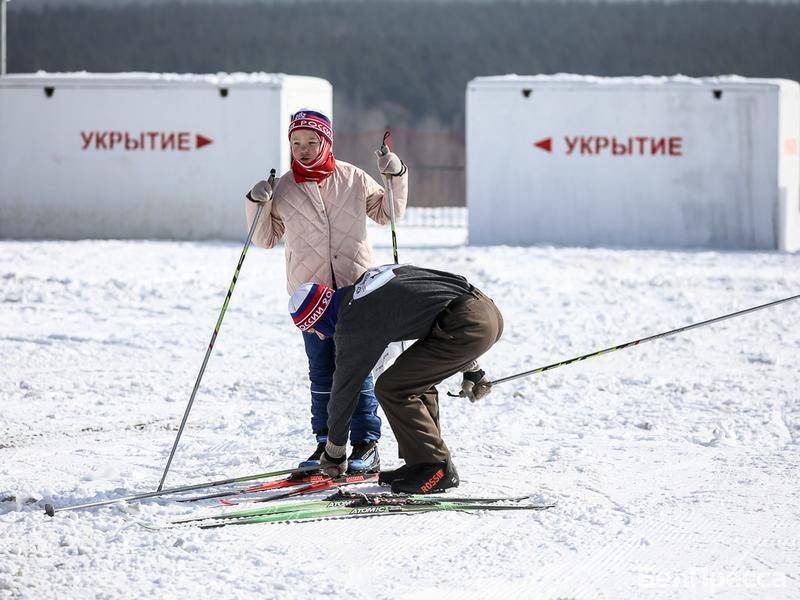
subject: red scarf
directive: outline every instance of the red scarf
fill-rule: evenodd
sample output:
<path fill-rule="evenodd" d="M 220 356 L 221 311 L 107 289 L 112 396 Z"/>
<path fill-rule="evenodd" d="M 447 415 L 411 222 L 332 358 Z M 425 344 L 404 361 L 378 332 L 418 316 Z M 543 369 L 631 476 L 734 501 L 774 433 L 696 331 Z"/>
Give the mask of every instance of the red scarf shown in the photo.
<path fill-rule="evenodd" d="M 321 136 L 321 146 L 320 151 L 315 160 L 310 165 L 304 165 L 292 157 L 291 167 L 296 183 L 303 183 L 309 181 L 313 181 L 319 183 L 332 174 L 335 167 L 335 160 L 330 142 L 325 138 Z"/>

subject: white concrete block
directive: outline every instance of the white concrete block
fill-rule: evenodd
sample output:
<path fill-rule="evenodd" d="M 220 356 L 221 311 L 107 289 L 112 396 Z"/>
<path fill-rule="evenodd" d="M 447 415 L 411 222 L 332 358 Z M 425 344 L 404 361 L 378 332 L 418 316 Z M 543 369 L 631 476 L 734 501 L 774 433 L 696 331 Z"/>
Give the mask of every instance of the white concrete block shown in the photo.
<path fill-rule="evenodd" d="M 800 126 L 800 85 L 795 81 L 739 78 L 600 78 L 562 75 L 485 77 L 472 80 L 467 86 L 467 192 L 470 244 L 546 244 L 592 246 L 797 250 L 800 246 L 800 160 L 798 153 Z"/>
<path fill-rule="evenodd" d="M 137 73 L 103 74 L 41 74 L 13 75 L 0 79 L 0 238 L 109 238 L 242 239 L 246 236 L 243 196 L 258 179 L 267 177 L 270 168 L 276 168 L 279 175 L 290 166 L 287 133 L 290 114 L 300 108 L 312 106 L 330 115 L 332 111 L 332 88 L 328 82 L 317 78 L 267 74 L 173 75 Z"/>

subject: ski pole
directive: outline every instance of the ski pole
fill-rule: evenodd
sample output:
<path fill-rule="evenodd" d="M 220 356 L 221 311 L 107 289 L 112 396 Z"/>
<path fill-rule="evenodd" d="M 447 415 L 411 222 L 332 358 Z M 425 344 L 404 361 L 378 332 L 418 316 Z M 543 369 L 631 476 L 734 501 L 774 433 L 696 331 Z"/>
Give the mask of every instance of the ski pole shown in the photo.
<path fill-rule="evenodd" d="M 128 502 L 207 488 L 273 477 L 284 475 L 291 475 L 318 470 L 316 466 L 304 467 L 280 470 L 269 472 L 190 485 L 152 492 L 141 493 L 117 498 L 55 508 L 53 504 L 45 504 L 45 511 L 48 516 L 53 516 L 57 512 L 94 507 L 124 502 Z"/>
<path fill-rule="evenodd" d="M 694 329 L 774 306 L 794 300 L 800 299 L 800 294 L 796 295 L 710 319 L 661 333 L 636 340 L 552 364 L 491 381 L 492 386 L 571 364 L 632 346 L 685 332 Z"/>
<path fill-rule="evenodd" d="M 393 256 L 394 264 L 399 264 L 397 237 L 396 236 L 396 224 L 393 193 L 392 175 L 385 175 L 387 198 L 389 206 L 390 226 L 391 232 Z M 391 143 L 391 132 L 388 128 L 384 134 L 381 144 L 380 149 L 376 151 L 376 156 L 385 156 L 390 150 L 389 146 Z M 401 340 L 401 352 L 405 352 L 405 343 Z"/>
<path fill-rule="evenodd" d="M 396 236 L 396 224 L 393 197 L 393 192 L 392 175 L 385 175 L 387 190 L 387 198 L 389 206 L 390 225 L 391 231 L 394 264 L 399 264 L 397 239 Z M 380 157 L 386 155 L 390 151 L 389 144 L 391 144 L 391 132 L 387 129 L 383 137 L 381 144 L 380 149 L 376 151 L 376 155 Z"/>
<path fill-rule="evenodd" d="M 161 479 L 157 491 L 161 491 L 163 486 L 187 420 L 216 339 L 236 283 L 249 246 L 263 208 L 263 204 L 259 203 L 253 222 L 251 226 L 230 285 L 217 321 L 200 370 L 196 380 L 188 403 Z M 274 190 L 275 169 L 271 169 L 268 181 L 270 186 Z"/>

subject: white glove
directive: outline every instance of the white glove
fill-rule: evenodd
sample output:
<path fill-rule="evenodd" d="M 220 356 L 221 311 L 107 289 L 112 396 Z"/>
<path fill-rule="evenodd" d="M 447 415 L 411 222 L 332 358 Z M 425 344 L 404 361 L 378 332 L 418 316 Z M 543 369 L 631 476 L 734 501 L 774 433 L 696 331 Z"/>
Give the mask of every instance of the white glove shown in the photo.
<path fill-rule="evenodd" d="M 252 201 L 258 203 L 264 203 L 270 201 L 273 196 L 273 189 L 269 182 L 265 180 L 262 180 L 257 183 L 247 195 L 247 198 Z"/>
<path fill-rule="evenodd" d="M 405 168 L 402 162 L 397 155 L 391 152 L 388 152 L 384 154 L 378 154 L 377 161 L 378 168 L 381 174 L 388 177 L 391 176 L 398 176 L 402 174 Z"/>
<path fill-rule="evenodd" d="M 486 396 L 491 392 L 492 384 L 490 380 L 486 378 L 485 373 L 482 369 L 472 371 L 463 372 L 463 377 L 461 395 L 468 398 L 470 402 L 474 402 Z"/>
<path fill-rule="evenodd" d="M 323 454 L 320 458 L 320 468 L 324 474 L 330 477 L 337 477 L 343 475 L 347 471 L 346 446 L 337 446 L 328 440 Z"/>

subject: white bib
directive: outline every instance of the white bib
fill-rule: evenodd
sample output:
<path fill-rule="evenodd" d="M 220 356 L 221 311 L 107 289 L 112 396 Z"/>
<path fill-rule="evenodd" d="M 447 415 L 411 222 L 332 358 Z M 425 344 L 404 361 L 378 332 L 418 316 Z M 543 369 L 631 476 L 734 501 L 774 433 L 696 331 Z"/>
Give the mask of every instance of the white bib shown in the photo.
<path fill-rule="evenodd" d="M 367 270 L 359 283 L 357 283 L 354 290 L 353 299 L 359 299 L 378 289 L 390 281 L 395 277 L 394 269 L 405 265 L 398 265 L 393 264 L 389 265 L 384 265 Z"/>

